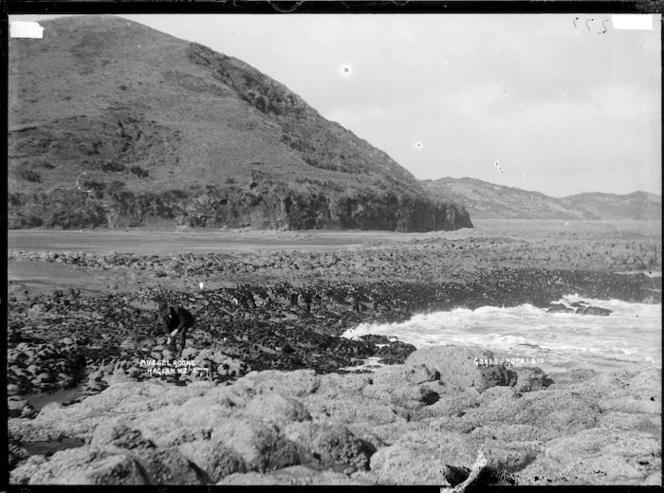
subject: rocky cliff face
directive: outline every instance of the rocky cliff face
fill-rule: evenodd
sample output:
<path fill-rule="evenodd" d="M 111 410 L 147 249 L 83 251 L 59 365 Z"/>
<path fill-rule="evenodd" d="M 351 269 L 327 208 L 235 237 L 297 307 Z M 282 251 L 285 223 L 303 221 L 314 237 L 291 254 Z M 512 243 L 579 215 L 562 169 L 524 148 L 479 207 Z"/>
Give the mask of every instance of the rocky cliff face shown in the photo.
<path fill-rule="evenodd" d="M 289 89 L 241 61 L 196 44 L 185 42 L 120 18 L 99 16 L 44 21 L 44 40 L 12 39 L 9 48 L 10 131 L 9 136 L 9 228 L 40 226 L 70 228 L 105 226 L 124 227 L 159 221 L 203 227 L 244 227 L 284 229 L 340 228 L 409 231 L 447 230 L 473 226 L 465 208 L 442 197 L 431 200 L 418 181 L 388 156 L 334 122 L 327 121 Z"/>

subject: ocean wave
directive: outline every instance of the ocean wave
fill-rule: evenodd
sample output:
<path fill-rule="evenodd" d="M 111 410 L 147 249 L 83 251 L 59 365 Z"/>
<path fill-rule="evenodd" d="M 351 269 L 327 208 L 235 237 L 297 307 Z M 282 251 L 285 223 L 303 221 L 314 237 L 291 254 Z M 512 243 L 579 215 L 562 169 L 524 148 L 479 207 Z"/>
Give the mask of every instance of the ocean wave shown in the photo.
<path fill-rule="evenodd" d="M 588 357 L 629 362 L 653 362 L 661 364 L 661 305 L 625 302 L 618 300 L 602 300 L 582 297 L 577 294 L 569 294 L 554 302 L 568 306 L 579 304 L 612 310 L 610 316 L 584 315 L 575 313 L 553 312 L 527 304 L 511 307 L 484 306 L 474 310 L 459 308 L 453 310 L 414 315 L 410 320 L 401 323 L 381 324 L 364 323 L 346 331 L 342 336 L 351 339 L 370 334 L 396 337 L 419 348 L 432 345 L 462 345 L 483 347 L 495 352 L 517 356 L 538 357 L 545 355 L 561 364 L 566 361 Z"/>

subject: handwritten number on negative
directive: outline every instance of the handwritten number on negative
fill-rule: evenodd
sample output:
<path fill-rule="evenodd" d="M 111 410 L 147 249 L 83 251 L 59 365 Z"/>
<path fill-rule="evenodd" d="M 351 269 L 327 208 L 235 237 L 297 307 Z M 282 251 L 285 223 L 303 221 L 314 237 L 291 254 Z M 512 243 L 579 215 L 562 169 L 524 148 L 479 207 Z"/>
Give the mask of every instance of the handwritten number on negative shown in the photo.
<path fill-rule="evenodd" d="M 585 20 L 586 32 L 592 32 L 596 31 L 597 34 L 605 34 L 608 30 L 606 26 L 606 22 L 608 22 L 608 19 L 601 20 L 601 31 L 593 26 L 593 23 L 595 23 L 595 18 L 590 18 Z M 581 20 L 578 16 L 573 19 L 573 23 L 576 30 L 579 30 L 579 25 L 576 23 Z"/>

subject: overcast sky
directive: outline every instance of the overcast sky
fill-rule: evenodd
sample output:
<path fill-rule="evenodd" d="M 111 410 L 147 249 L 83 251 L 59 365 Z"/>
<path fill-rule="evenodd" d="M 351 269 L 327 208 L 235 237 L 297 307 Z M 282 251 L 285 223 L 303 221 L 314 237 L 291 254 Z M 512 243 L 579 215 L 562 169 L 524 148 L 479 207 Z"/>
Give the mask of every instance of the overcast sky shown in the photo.
<path fill-rule="evenodd" d="M 387 153 L 418 178 L 471 177 L 559 197 L 589 191 L 625 194 L 640 190 L 661 194 L 661 68 L 659 15 L 654 16 L 652 30 L 614 30 L 610 15 L 214 15 L 128 15 L 124 17 L 238 58 L 286 85 L 325 117 L 339 123 Z"/>

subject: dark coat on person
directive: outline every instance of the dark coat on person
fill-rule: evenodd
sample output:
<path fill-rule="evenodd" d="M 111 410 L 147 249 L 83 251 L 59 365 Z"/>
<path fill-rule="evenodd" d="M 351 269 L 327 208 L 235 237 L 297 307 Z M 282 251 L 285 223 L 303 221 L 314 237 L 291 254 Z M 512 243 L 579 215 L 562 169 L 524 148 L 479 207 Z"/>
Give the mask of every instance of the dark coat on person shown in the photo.
<path fill-rule="evenodd" d="M 179 305 L 164 307 L 160 310 L 160 320 L 166 334 L 170 336 L 171 333 L 176 330 L 179 332 L 192 327 L 195 321 L 195 316 L 191 314 L 188 310 Z"/>

